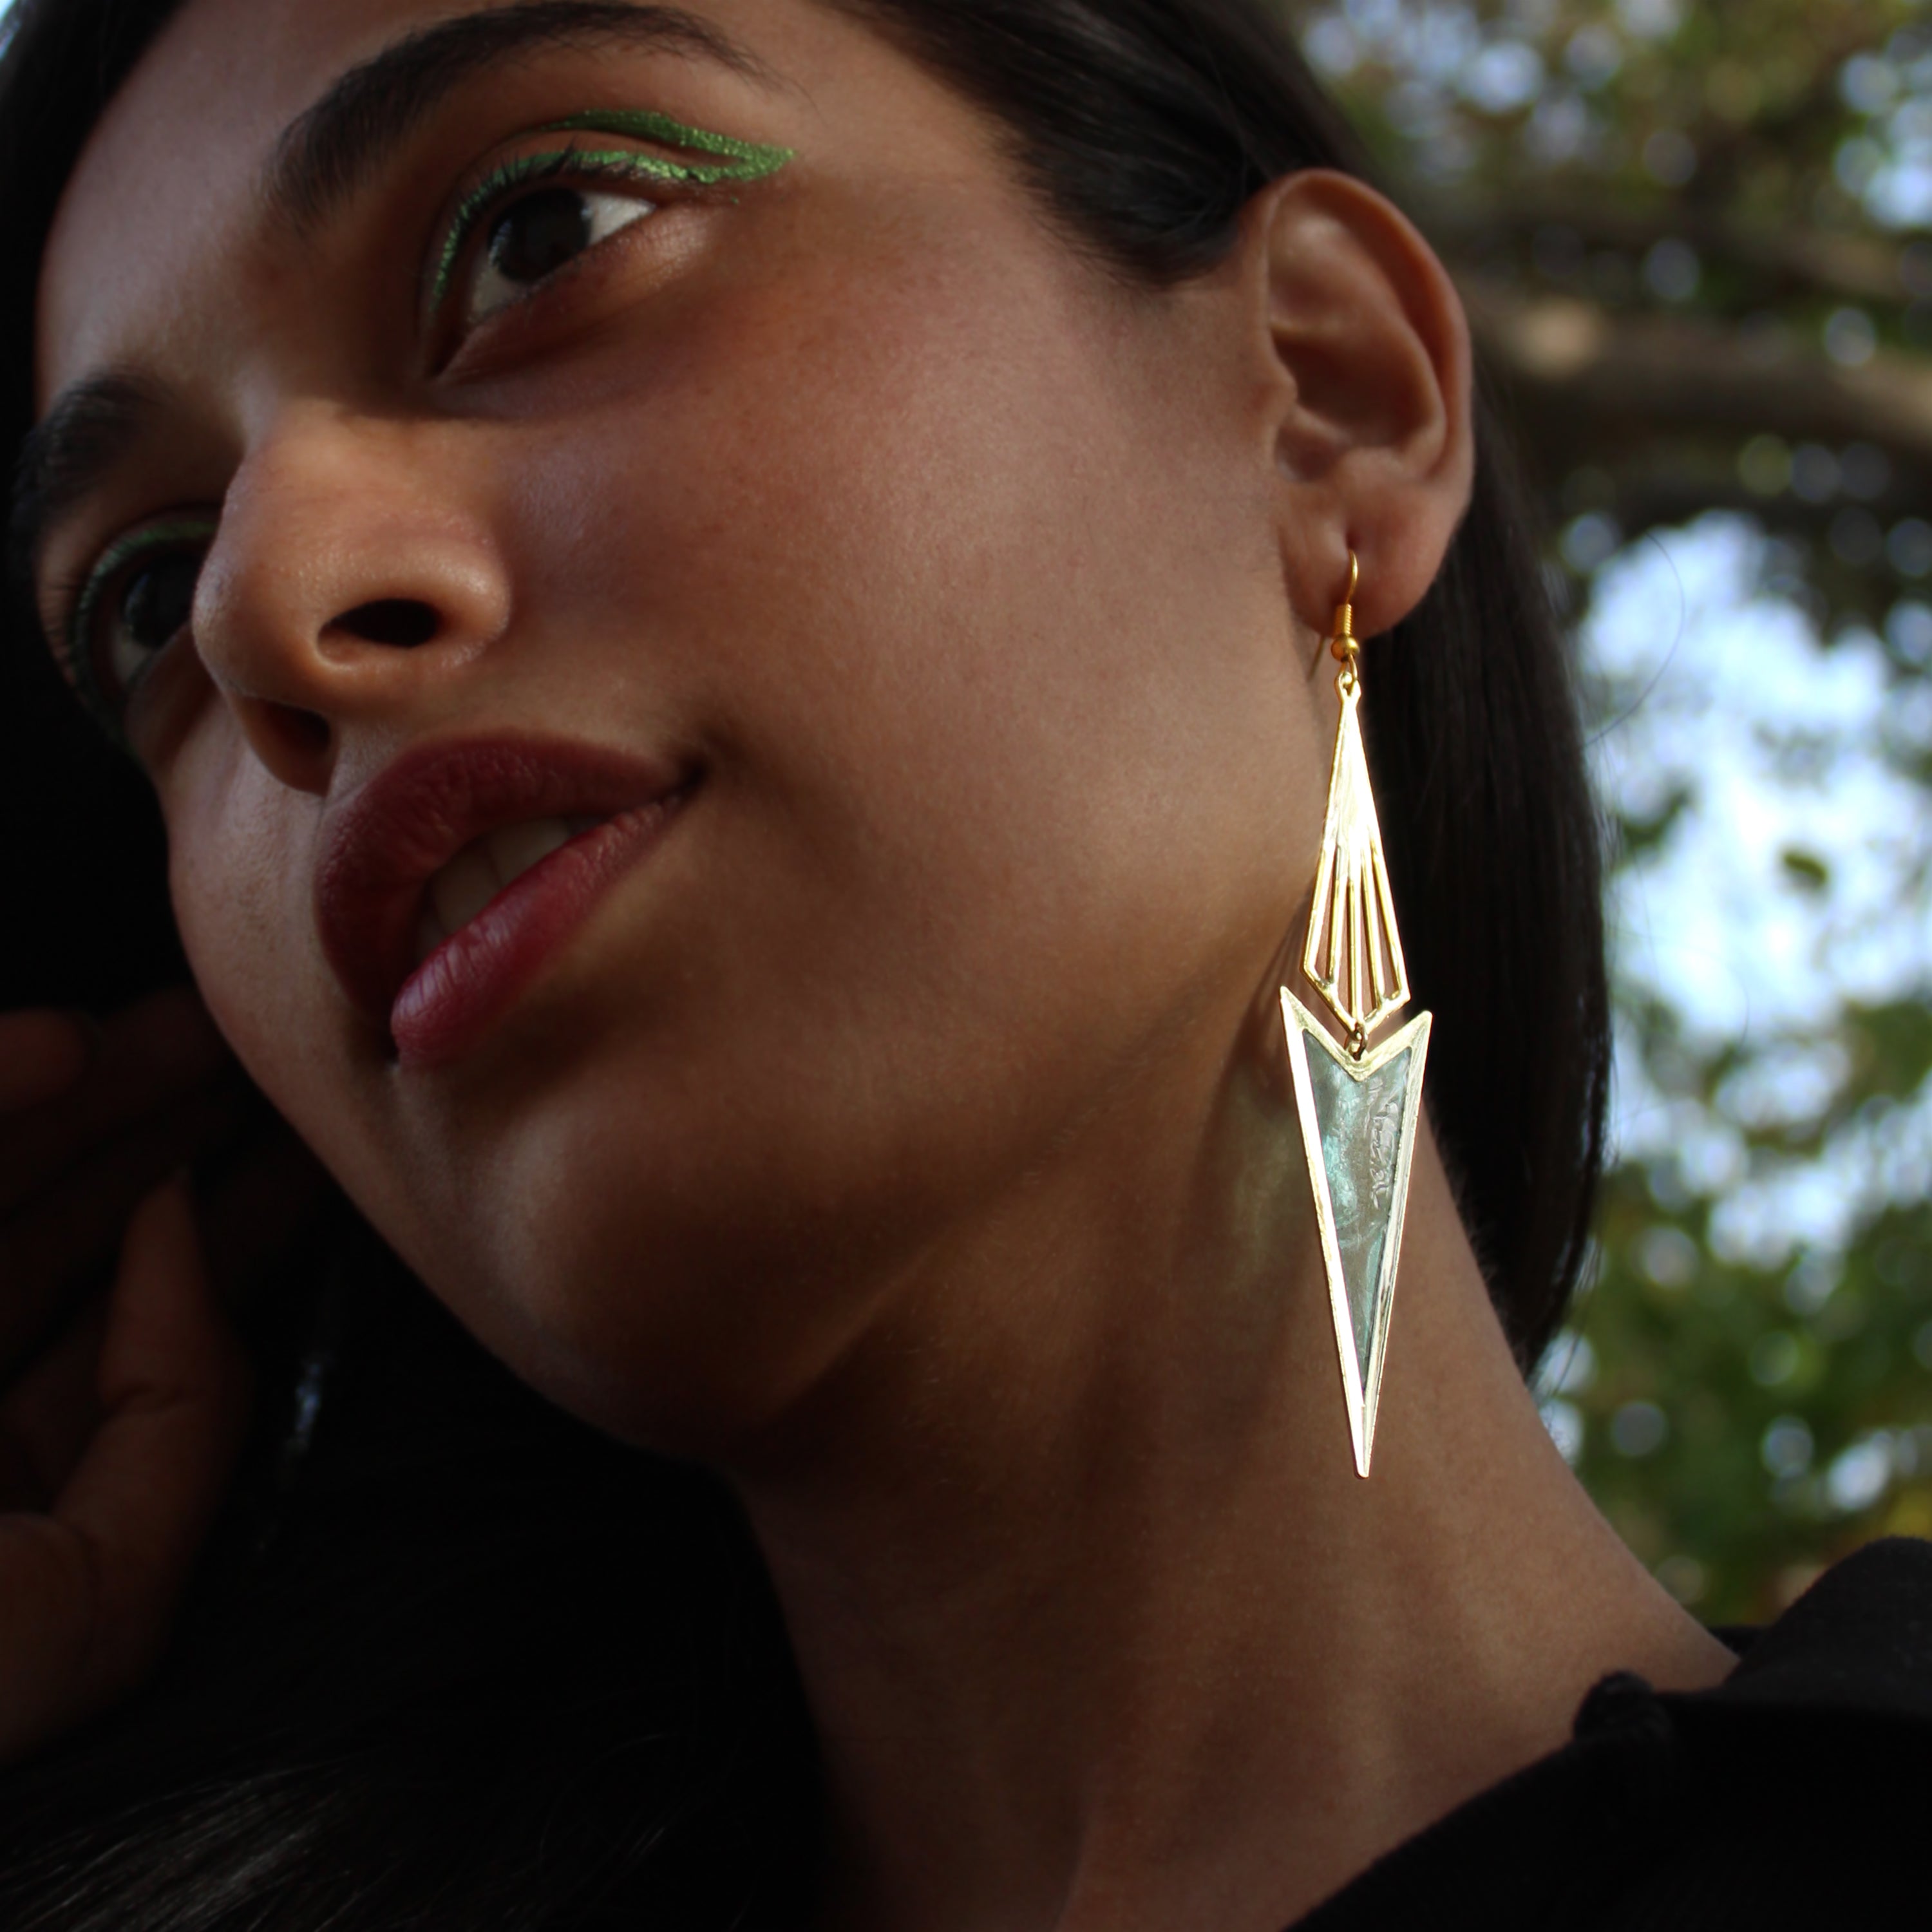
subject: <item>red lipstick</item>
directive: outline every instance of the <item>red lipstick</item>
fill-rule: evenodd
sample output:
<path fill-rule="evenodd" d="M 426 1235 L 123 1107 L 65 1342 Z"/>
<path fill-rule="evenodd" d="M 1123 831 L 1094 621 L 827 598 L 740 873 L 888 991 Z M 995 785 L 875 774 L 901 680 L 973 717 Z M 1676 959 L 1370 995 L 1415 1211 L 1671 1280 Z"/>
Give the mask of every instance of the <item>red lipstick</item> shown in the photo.
<path fill-rule="evenodd" d="M 556 959 L 615 883 L 654 850 L 697 785 L 695 772 L 566 740 L 522 737 L 454 741 L 412 747 L 333 810 L 326 820 L 314 893 L 317 928 L 325 954 L 353 1004 L 373 1022 L 384 1026 L 402 1066 L 419 1069 L 446 1064 L 467 1052 Z M 514 878 L 418 964 L 416 944 L 434 878 L 468 848 L 506 828 L 546 820 L 598 820 Z"/>

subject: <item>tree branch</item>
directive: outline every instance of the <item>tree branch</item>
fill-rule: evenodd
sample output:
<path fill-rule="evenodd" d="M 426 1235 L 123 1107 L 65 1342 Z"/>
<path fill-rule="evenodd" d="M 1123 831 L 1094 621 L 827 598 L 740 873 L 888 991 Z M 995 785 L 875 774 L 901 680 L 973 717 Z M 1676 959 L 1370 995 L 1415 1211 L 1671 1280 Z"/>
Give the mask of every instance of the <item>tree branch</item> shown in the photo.
<path fill-rule="evenodd" d="M 1424 220 L 1430 236 L 1452 260 L 1469 261 L 1498 239 L 1520 240 L 1550 228 L 1568 229 L 1584 247 L 1642 255 L 1658 241 L 1672 238 L 1689 243 L 1704 260 L 1741 271 L 1760 285 L 1756 298 L 1766 302 L 1806 292 L 1838 299 L 1880 304 L 1903 303 L 1916 292 L 1905 279 L 1905 247 L 1873 236 L 1797 227 L 1769 228 L 1739 223 L 1710 210 L 1673 201 L 1643 212 L 1544 194 L 1474 206 L 1441 206 L 1425 211 Z"/>
<path fill-rule="evenodd" d="M 1765 432 L 1835 445 L 1864 440 L 1888 451 L 1901 466 L 1932 470 L 1932 361 L 1883 350 L 1860 368 L 1838 367 L 1810 350 L 1740 339 L 1738 332 L 1696 318 L 1618 315 L 1571 296 L 1526 297 L 1493 279 L 1466 275 L 1460 284 L 1480 349 L 1513 392 L 1523 433 L 1550 454 L 1580 460 L 1640 446 L 1662 431 L 1741 436 Z"/>

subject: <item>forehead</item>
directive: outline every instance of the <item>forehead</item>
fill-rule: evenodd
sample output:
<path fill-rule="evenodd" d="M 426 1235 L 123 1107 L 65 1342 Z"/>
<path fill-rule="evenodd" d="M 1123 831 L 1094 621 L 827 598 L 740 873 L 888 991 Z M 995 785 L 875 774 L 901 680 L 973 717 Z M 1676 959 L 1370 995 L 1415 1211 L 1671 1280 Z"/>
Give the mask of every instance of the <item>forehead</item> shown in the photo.
<path fill-rule="evenodd" d="M 155 334 L 164 334 L 171 320 L 166 295 L 187 218 L 238 219 L 247 189 L 283 130 L 338 74 L 410 28 L 465 10 L 461 4 L 422 4 L 399 0 L 189 0 L 160 34 L 95 128 L 62 196 L 44 259 L 39 293 L 38 388 L 41 405 L 68 375 L 106 361 L 118 326 L 111 291 L 141 290 Z"/>
<path fill-rule="evenodd" d="M 286 130 L 345 73 L 413 33 L 501 4 L 501 0 L 189 0 L 160 34 L 94 129 L 62 198 L 43 261 L 38 299 L 37 394 L 40 406 L 73 378 L 126 360 L 131 345 L 165 359 L 170 335 L 193 330 L 196 292 L 183 269 L 190 242 L 198 259 L 244 261 L 261 212 L 257 188 Z M 825 39 L 854 40 L 855 30 L 822 10 L 785 0 L 681 0 L 675 9 L 633 7 L 639 14 L 674 14 L 758 52 L 777 72 L 795 77 L 826 59 Z"/>

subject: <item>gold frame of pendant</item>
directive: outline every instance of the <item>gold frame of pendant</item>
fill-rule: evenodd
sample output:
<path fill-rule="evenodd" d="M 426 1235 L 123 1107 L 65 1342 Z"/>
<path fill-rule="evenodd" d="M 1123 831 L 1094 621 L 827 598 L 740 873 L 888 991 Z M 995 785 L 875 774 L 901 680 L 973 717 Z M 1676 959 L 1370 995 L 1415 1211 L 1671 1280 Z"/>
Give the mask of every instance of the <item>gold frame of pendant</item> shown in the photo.
<path fill-rule="evenodd" d="M 1327 1026 L 1286 986 L 1280 992 L 1296 1101 L 1315 1206 L 1355 1467 L 1358 1477 L 1366 1479 L 1369 1472 L 1405 1223 L 1413 1152 L 1417 1138 L 1432 1014 L 1424 1011 L 1359 1058 L 1334 1040 Z M 1417 1057 L 1407 1084 L 1392 1192 L 1393 1203 L 1375 1294 L 1375 1320 L 1366 1364 L 1357 1364 L 1353 1319 L 1342 1270 L 1334 1208 L 1306 1053 L 1306 1036 L 1310 1035 L 1358 1084 L 1412 1047 Z"/>
<path fill-rule="evenodd" d="M 1304 972 L 1350 1036 L 1365 1039 L 1382 1021 L 1408 1004 L 1411 994 L 1358 715 L 1362 687 L 1352 661 L 1337 682 L 1342 710 L 1336 732 L 1323 836 L 1302 959 Z"/>

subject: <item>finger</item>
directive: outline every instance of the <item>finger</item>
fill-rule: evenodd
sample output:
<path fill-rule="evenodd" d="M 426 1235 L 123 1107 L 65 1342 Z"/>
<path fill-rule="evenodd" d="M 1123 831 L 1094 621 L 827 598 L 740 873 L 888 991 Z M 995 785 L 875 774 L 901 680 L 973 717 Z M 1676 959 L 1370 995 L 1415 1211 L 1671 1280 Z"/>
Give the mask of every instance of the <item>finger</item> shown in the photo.
<path fill-rule="evenodd" d="M 112 1260 L 130 1212 L 161 1178 L 217 1144 L 248 1115 L 250 1090 L 237 1086 L 202 1094 L 102 1147 L 0 1228 L 0 1379 L 8 1376 L 62 1322 L 75 1298 L 94 1286 Z"/>
<path fill-rule="evenodd" d="M 212 1184 L 198 1190 L 200 1223 L 208 1272 L 218 1305 L 226 1310 L 243 1304 L 259 1283 L 321 1232 L 325 1205 L 335 1197 L 325 1169 L 280 1118 L 270 1115 L 260 1139 L 240 1158 L 220 1167 Z M 0 1396 L 0 1509 L 45 1509 L 70 1474 L 100 1420 L 94 1384 L 107 1317 L 108 1292 L 104 1288 L 87 1299 L 56 1339 L 42 1348 Z"/>
<path fill-rule="evenodd" d="M 72 1473 L 101 1420 L 97 1389 L 100 1353 L 107 1328 L 109 1292 L 105 1288 L 85 1305 L 64 1330 L 0 1396 L 0 1510 L 46 1510 Z"/>
<path fill-rule="evenodd" d="M 38 1108 L 0 1116 L 0 1215 L 9 1213 L 40 1192 L 83 1152 L 217 1079 L 234 1064 L 194 988 L 177 986 L 149 997 L 102 1023 L 97 1048 L 79 1080 L 58 1096 Z"/>
<path fill-rule="evenodd" d="M 214 1305 L 185 1184 L 178 1178 L 148 1197 L 131 1224 L 110 1305 L 97 1388 L 104 1419 L 49 1515 L 0 1517 L 0 1759 L 16 1757 L 134 1688 L 148 1672 L 163 1646 L 175 1607 L 232 1473 L 247 1423 L 250 1377 L 238 1343 Z"/>
<path fill-rule="evenodd" d="M 32 1010 L 0 1014 L 0 1112 L 43 1106 L 74 1088 L 86 1070 L 98 1042 L 98 1034 L 82 1016 L 50 1010 Z"/>

